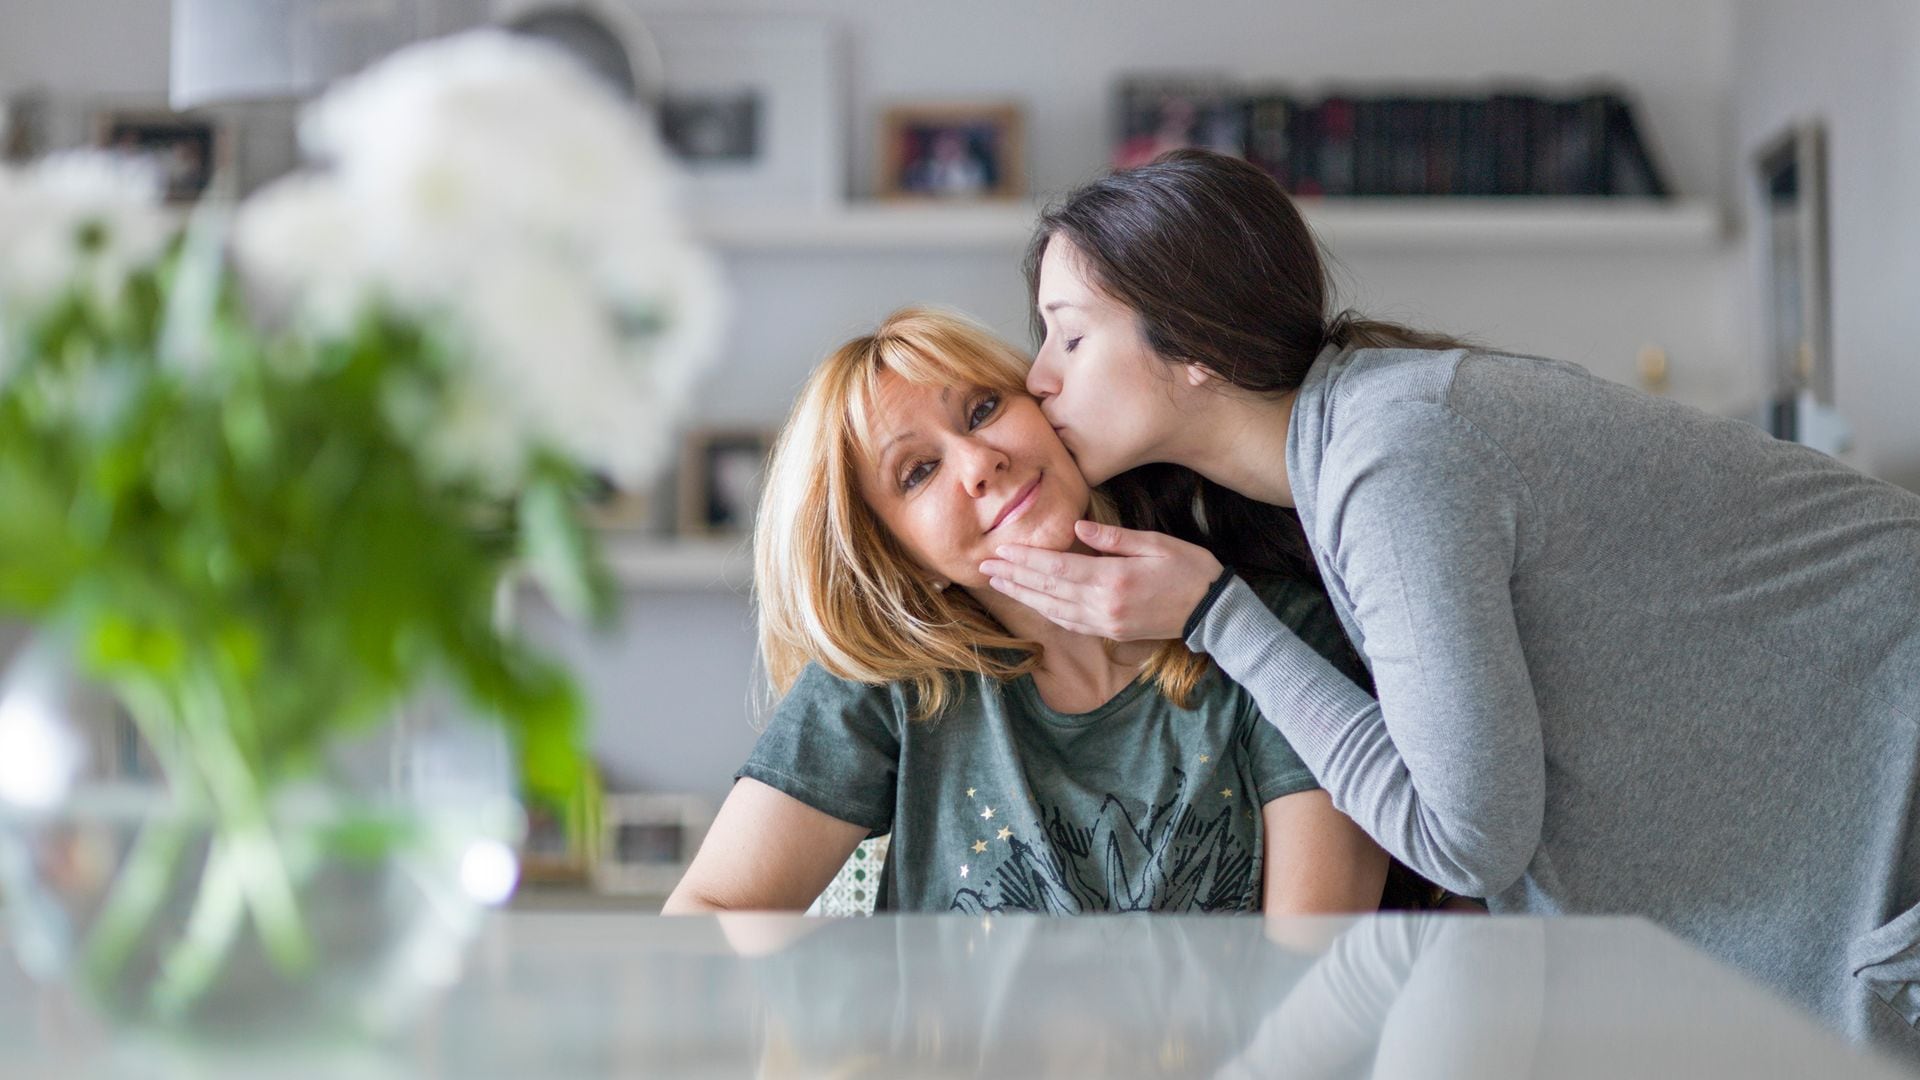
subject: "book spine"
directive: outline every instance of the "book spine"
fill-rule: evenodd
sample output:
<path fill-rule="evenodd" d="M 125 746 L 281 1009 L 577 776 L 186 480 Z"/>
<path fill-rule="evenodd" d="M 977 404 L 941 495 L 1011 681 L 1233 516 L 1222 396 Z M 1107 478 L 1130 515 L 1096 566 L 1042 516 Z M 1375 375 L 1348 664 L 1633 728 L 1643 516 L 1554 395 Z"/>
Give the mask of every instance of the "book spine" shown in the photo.
<path fill-rule="evenodd" d="M 1292 109 L 1288 118 L 1288 138 L 1291 174 L 1293 183 L 1291 190 L 1295 195 L 1320 196 L 1326 192 L 1321 178 L 1320 153 L 1320 116 L 1325 103 L 1317 102 L 1311 105 L 1298 105 Z"/>
<path fill-rule="evenodd" d="M 1422 186 L 1422 194 L 1440 196 L 1460 194 L 1460 171 L 1463 159 L 1464 142 L 1462 128 L 1463 102 L 1456 98 L 1444 98 L 1430 102 L 1427 118 L 1427 136 L 1425 180 Z"/>
<path fill-rule="evenodd" d="M 1630 108 L 1623 98 L 1614 96 L 1610 109 L 1611 119 L 1609 135 L 1614 144 L 1613 165 L 1616 194 L 1661 198 L 1669 197 L 1672 192 L 1641 137 Z"/>
<path fill-rule="evenodd" d="M 1493 97 L 1488 104 L 1488 119 L 1494 154 L 1493 194 L 1506 197 L 1529 194 L 1529 99 L 1519 95 L 1501 94 Z"/>
<path fill-rule="evenodd" d="M 1319 175 L 1324 194 L 1330 197 L 1350 196 L 1355 192 L 1355 103 L 1350 97 L 1334 96 L 1322 102 L 1320 110 L 1320 141 L 1318 157 Z"/>
<path fill-rule="evenodd" d="M 1291 144 L 1294 104 L 1284 93 L 1270 91 L 1255 96 L 1250 100 L 1248 127 L 1248 159 L 1272 177 L 1285 189 L 1291 192 L 1297 190 Z"/>

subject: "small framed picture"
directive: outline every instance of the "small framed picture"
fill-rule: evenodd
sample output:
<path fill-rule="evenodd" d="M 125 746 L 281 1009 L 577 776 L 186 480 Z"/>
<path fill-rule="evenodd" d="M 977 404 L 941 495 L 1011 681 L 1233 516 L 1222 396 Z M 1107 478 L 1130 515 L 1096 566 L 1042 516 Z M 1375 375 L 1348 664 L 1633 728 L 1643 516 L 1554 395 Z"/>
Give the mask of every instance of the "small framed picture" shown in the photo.
<path fill-rule="evenodd" d="M 886 198 L 952 200 L 1015 199 L 1026 195 L 1024 116 L 1019 106 L 1011 104 L 905 106 L 889 109 L 883 117 L 877 194 Z"/>
<path fill-rule="evenodd" d="M 603 797 L 597 778 L 589 774 L 588 781 L 580 786 L 567 806 L 558 806 L 539 799 L 529 799 L 526 806 L 527 830 L 520 847 L 520 880 L 529 884 L 552 885 L 585 885 L 590 883 L 599 850 L 598 835 L 603 812 Z"/>
<path fill-rule="evenodd" d="M 694 167 L 704 164 L 751 164 L 760 153 L 762 144 L 763 104 L 761 95 L 749 90 L 736 89 L 715 91 L 703 94 L 689 92 L 667 97 L 661 103 L 661 125 L 664 139 L 683 161 Z"/>
<path fill-rule="evenodd" d="M 659 49 L 665 79 L 657 109 L 661 138 L 686 170 L 691 203 L 704 209 L 779 208 L 820 211 L 843 199 L 841 54 L 838 33 L 828 21 L 803 17 L 679 15 L 649 15 L 646 24 Z"/>
<path fill-rule="evenodd" d="M 1233 156 L 1247 156 L 1249 95 L 1235 83 L 1223 78 L 1179 78 L 1139 77 L 1122 80 L 1117 89 L 1118 130 L 1112 158 L 1113 168 L 1125 169 L 1143 165 L 1170 150 L 1198 147 Z"/>
<path fill-rule="evenodd" d="M 740 535 L 749 532 L 760 497 L 764 474 L 774 435 L 765 429 L 706 429 L 690 433 L 685 442 L 679 479 L 680 532 L 690 535 Z"/>
<path fill-rule="evenodd" d="M 618 894 L 665 895 L 675 887 L 695 855 L 712 820 L 712 807 L 700 796 L 677 794 L 621 794 L 606 796 L 603 809 L 600 846 L 594 872 L 594 885 L 599 891 Z"/>
<path fill-rule="evenodd" d="M 171 203 L 190 203 L 204 194 L 216 172 L 227 164 L 228 139 L 223 128 L 210 119 L 161 111 L 131 110 L 107 110 L 95 116 L 94 146 L 151 161 L 159 172 L 166 200 Z"/>
<path fill-rule="evenodd" d="M 653 502 L 651 490 L 637 490 L 623 489 L 608 476 L 594 475 L 586 497 L 585 514 L 586 523 L 595 529 L 622 532 L 645 532 L 653 527 Z"/>

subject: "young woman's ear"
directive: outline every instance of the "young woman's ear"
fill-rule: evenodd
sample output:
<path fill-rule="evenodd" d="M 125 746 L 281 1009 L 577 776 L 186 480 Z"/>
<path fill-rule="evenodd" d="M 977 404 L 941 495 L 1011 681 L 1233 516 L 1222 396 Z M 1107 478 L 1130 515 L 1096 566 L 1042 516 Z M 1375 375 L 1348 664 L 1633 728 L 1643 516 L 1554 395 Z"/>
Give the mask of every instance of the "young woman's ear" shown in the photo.
<path fill-rule="evenodd" d="M 1190 387 L 1199 388 L 1212 380 L 1217 379 L 1217 375 L 1204 365 L 1190 362 L 1183 365 L 1185 372 L 1185 377 Z"/>

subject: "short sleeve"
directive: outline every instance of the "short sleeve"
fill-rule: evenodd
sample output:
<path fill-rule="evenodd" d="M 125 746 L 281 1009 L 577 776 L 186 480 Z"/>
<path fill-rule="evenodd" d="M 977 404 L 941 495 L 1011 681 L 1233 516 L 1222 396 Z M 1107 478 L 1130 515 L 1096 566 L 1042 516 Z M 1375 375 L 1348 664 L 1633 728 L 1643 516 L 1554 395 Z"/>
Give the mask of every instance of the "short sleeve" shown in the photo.
<path fill-rule="evenodd" d="M 1250 700 L 1247 706 L 1251 719 L 1248 725 L 1249 755 L 1258 801 L 1263 804 L 1287 795 L 1318 789 L 1319 785 L 1311 771 L 1277 728 L 1261 719 Z"/>
<path fill-rule="evenodd" d="M 753 778 L 835 818 L 868 828 L 871 836 L 885 835 L 892 829 L 900 748 L 897 697 L 888 686 L 872 686 L 839 678 L 810 664 L 776 707 L 768 725 L 735 778 Z"/>

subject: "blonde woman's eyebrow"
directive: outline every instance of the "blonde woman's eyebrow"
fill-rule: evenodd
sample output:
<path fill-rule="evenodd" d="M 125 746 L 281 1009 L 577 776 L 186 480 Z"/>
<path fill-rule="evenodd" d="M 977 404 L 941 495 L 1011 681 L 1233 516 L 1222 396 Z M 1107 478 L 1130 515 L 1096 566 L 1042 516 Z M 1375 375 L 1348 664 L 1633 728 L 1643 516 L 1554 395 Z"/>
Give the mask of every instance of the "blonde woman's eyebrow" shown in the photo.
<path fill-rule="evenodd" d="M 916 429 L 895 434 L 883 444 L 875 455 L 875 460 L 884 465 L 894 446 L 903 441 L 919 437 Z M 940 395 L 942 405 L 951 408 L 952 388 L 941 388 Z M 1000 393 L 992 388 L 983 386 L 971 388 L 966 392 L 970 395 L 977 391 L 986 391 L 990 393 Z"/>

